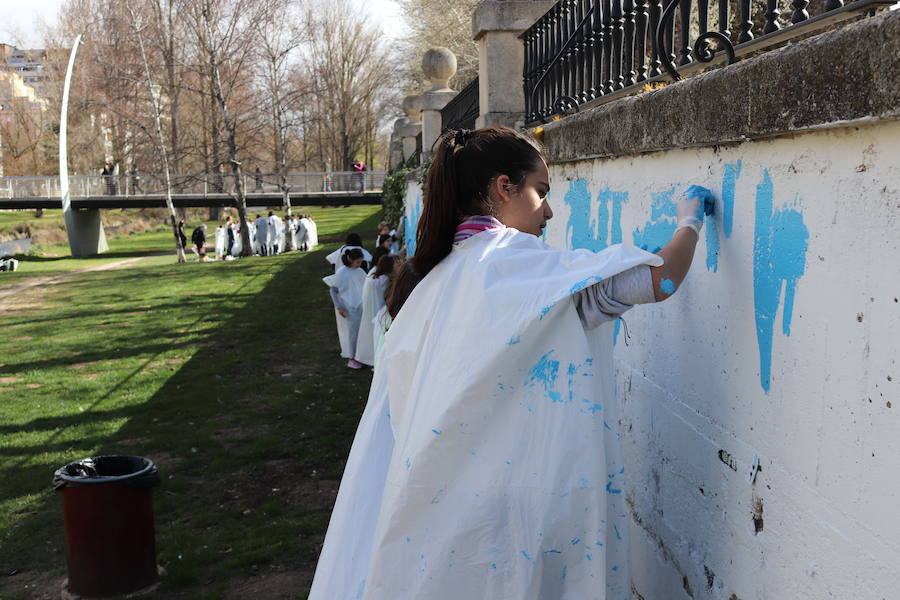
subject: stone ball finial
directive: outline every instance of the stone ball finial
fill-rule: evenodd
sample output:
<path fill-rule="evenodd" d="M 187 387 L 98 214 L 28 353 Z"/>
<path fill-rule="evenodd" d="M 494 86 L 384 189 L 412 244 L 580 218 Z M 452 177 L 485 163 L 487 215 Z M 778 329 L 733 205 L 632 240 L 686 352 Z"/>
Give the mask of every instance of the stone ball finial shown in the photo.
<path fill-rule="evenodd" d="M 418 95 L 409 95 L 404 98 L 401 106 L 408 119 L 413 122 L 419 122 L 421 119 L 422 108 L 421 110 L 421 103 Z"/>
<path fill-rule="evenodd" d="M 432 87 L 430 91 L 441 91 L 449 89 L 448 85 L 449 79 L 453 77 L 457 70 L 457 60 L 455 54 L 447 48 L 440 47 L 430 49 L 424 54 L 422 64 L 423 71 L 427 78 L 431 81 Z"/>

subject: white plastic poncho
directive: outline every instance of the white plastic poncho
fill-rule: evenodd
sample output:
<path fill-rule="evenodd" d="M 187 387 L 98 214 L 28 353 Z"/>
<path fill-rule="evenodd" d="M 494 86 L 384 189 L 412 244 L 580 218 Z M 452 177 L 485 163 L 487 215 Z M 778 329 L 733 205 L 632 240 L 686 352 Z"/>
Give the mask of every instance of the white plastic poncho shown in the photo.
<path fill-rule="evenodd" d="M 240 226 L 232 226 L 234 233 L 234 240 L 231 252 L 232 256 L 237 257 L 241 256 L 242 246 L 242 238 L 241 233 Z"/>
<path fill-rule="evenodd" d="M 309 250 L 313 250 L 318 244 L 317 230 L 317 226 L 315 222 L 307 219 L 305 221 L 305 225 L 307 229 L 308 241 Z"/>
<path fill-rule="evenodd" d="M 218 226 L 215 232 L 215 254 L 217 258 L 222 258 L 225 253 L 227 233 L 224 227 Z"/>
<path fill-rule="evenodd" d="M 369 275 L 365 281 L 362 292 L 362 305 L 361 322 L 356 349 L 355 360 L 366 365 L 375 365 L 375 342 L 376 326 L 374 322 L 375 317 L 385 304 L 385 292 L 389 279 L 387 275 L 382 275 L 376 278 Z"/>
<path fill-rule="evenodd" d="M 341 356 L 345 358 L 353 358 L 355 354 L 355 345 L 351 344 L 349 324 L 347 319 L 341 316 L 335 308 L 336 327 L 338 334 L 341 351 Z M 351 248 L 358 248 L 363 251 L 364 260 L 371 260 L 371 255 L 362 247 L 345 245 L 326 256 L 326 260 L 334 266 L 335 270 L 335 275 L 346 267 L 342 263 L 341 257 L 344 251 Z M 330 276 L 323 279 L 328 285 L 332 286 Z"/>
<path fill-rule="evenodd" d="M 335 266 L 335 272 L 339 271 L 340 269 L 344 267 L 341 257 L 346 250 L 355 248 L 361 250 L 363 254 L 363 259 L 367 262 L 371 263 L 372 259 L 372 255 L 364 248 L 360 246 L 353 246 L 345 245 L 326 256 L 326 260 L 330 263 Z"/>
<path fill-rule="evenodd" d="M 335 308 L 342 358 L 353 358 L 356 352 L 357 341 L 361 322 L 363 298 L 363 289 L 366 273 L 360 268 L 347 268 L 342 266 L 334 275 L 327 276 L 322 280 L 328 285 L 336 288 L 348 314 L 344 318 Z"/>
<path fill-rule="evenodd" d="M 304 244 L 308 244 L 308 234 L 307 225 L 309 222 L 306 218 L 301 218 L 296 223 L 294 230 L 294 245 L 295 249 L 299 250 L 303 249 Z"/>
<path fill-rule="evenodd" d="M 617 401 L 613 396 L 612 322 L 586 332 L 570 297 L 589 285 L 640 264 L 660 265 L 661 258 L 630 246 L 613 246 L 601 252 L 553 250 L 535 237 L 507 228 L 482 232 L 461 243 L 417 286 L 388 332 L 367 405 L 354 440 L 311 591 L 310 600 L 365 600 L 489 598 L 493 600 L 624 600 L 630 598 L 624 471 L 618 439 Z"/>

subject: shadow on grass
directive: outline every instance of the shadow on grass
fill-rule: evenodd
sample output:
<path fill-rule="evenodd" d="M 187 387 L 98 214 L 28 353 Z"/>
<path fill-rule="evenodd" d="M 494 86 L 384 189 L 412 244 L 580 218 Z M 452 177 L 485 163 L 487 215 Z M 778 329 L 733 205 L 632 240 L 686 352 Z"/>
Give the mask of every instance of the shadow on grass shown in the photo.
<path fill-rule="evenodd" d="M 268 581 L 290 581 L 293 597 L 305 598 L 346 456 L 368 391 L 369 373 L 347 370 L 338 354 L 333 311 L 321 277 L 330 273 L 324 258 L 332 246 L 305 255 L 291 254 L 272 259 L 255 259 L 277 271 L 261 290 L 240 306 L 224 304 L 214 295 L 206 299 L 208 311 L 217 311 L 219 326 L 200 334 L 199 349 L 144 402 L 109 408 L 110 400 L 142 375 L 175 341 L 160 341 L 160 330 L 150 330 L 137 338 L 134 347 L 111 354 L 82 352 L 75 357 L 27 362 L 13 368 L 36 370 L 54 364 L 116 359 L 127 353 L 148 357 L 81 412 L 0 428 L 0 435 L 19 434 L 20 443 L 4 446 L 0 478 L 21 496 L 37 494 L 40 500 L 27 505 L 0 548 L 0 572 L 20 571 L 19 576 L 0 578 L 0 596 L 19 599 L 28 595 L 15 582 L 42 582 L 61 577 L 65 569 L 60 501 L 49 488 L 52 471 L 64 463 L 42 455 L 63 450 L 66 462 L 91 454 L 138 454 L 158 462 L 163 483 L 155 493 L 158 556 L 169 573 L 155 598 L 221 598 L 236 584 L 252 580 L 265 590 Z M 99 438 L 88 435 L 73 440 L 72 432 L 84 425 L 121 422 L 114 434 Z M 207 316 L 202 314 L 179 330 L 199 328 Z M 204 302 L 194 297 L 195 309 L 202 311 Z M 130 272 L 122 281 L 141 276 Z M 40 441 L 26 441 L 34 433 Z M 362 229 L 377 216 L 356 227 Z M 264 591 L 257 597 L 274 597 Z"/>

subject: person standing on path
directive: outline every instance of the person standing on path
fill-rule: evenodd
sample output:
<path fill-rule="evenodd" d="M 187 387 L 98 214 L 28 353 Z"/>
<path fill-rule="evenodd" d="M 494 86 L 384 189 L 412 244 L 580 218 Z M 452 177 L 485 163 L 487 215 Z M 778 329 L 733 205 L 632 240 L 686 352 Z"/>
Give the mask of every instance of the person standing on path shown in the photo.
<path fill-rule="evenodd" d="M 440 136 L 426 178 L 423 212 L 418 224 L 416 253 L 394 280 L 387 305 L 394 318 L 386 337 L 369 396 L 344 473 L 309 599 L 359 598 L 365 600 L 490 598 L 508 600 L 623 600 L 631 598 L 628 537 L 629 521 L 612 360 L 615 320 L 635 304 L 659 301 L 674 293 L 687 275 L 711 196 L 708 190 L 692 185 L 677 203 L 677 231 L 658 255 L 619 243 L 599 252 L 551 249 L 540 238 L 553 212 L 548 202 L 551 181 L 545 157 L 534 141 L 509 128 L 491 127 L 474 131 L 452 130 Z M 412 290 L 402 305 L 395 294 Z"/>
<path fill-rule="evenodd" d="M 198 259 L 200 262 L 204 262 L 206 258 L 205 246 L 206 242 L 206 237 L 205 232 L 206 228 L 206 224 L 202 224 L 193 230 L 191 238 L 192 242 L 196 247 L 198 255 Z"/>
<path fill-rule="evenodd" d="M 226 255 L 232 255 L 233 248 L 235 239 L 235 231 L 234 224 L 230 215 L 228 215 L 225 220 L 226 240 Z"/>

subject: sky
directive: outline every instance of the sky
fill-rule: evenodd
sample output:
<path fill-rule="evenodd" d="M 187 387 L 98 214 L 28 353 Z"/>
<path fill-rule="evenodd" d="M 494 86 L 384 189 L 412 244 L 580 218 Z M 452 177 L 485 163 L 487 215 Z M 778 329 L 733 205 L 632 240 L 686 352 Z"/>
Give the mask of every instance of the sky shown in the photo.
<path fill-rule="evenodd" d="M 38 21 L 42 20 L 49 24 L 55 24 L 57 13 L 64 0 L 0 0 L 3 22 L 0 26 L 0 42 L 19 44 L 20 41 L 25 47 L 40 47 L 42 43 Z M 397 37 L 403 35 L 406 29 L 400 19 L 399 7 L 394 0 L 368 0 L 366 3 L 368 12 L 382 24 L 388 37 Z"/>

